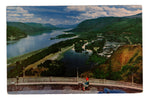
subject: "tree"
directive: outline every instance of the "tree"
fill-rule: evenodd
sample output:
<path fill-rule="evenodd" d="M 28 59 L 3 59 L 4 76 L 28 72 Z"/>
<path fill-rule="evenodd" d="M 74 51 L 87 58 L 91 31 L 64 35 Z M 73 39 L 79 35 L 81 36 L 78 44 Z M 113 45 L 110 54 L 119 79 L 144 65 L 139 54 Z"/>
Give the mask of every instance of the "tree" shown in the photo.
<path fill-rule="evenodd" d="M 134 76 L 139 68 L 135 66 L 133 65 L 135 64 L 128 64 L 124 66 L 123 66 L 121 70 L 122 76 L 122 77 L 127 79 L 128 81 L 130 77 L 132 81 L 132 85 L 134 81 Z"/>

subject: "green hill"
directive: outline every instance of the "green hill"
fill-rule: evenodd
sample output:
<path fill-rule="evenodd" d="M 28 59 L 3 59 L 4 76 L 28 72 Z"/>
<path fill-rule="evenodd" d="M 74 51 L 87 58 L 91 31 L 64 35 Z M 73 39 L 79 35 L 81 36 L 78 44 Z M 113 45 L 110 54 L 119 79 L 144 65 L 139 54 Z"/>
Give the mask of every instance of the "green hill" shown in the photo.
<path fill-rule="evenodd" d="M 101 36 L 101 35 L 104 36 L 107 41 L 112 41 L 123 42 L 127 43 L 125 45 L 121 46 L 115 51 L 113 53 L 110 58 L 109 58 L 105 61 L 102 64 L 93 66 L 94 67 L 90 70 L 81 74 L 81 76 L 86 76 L 86 75 L 90 77 L 106 79 L 117 80 L 129 81 L 129 82 L 133 81 L 136 83 L 142 83 L 142 13 L 136 15 L 124 17 L 101 17 L 96 19 L 92 19 L 81 22 L 75 29 L 71 30 L 71 31 L 76 33 L 83 37 L 88 39 L 88 40 L 94 37 Z M 101 59 L 98 59 L 98 61 L 101 61 Z M 96 57 L 93 59 L 96 60 Z M 104 60 L 103 57 L 102 60 Z"/>
<path fill-rule="evenodd" d="M 18 40 L 19 39 L 27 36 L 27 34 L 23 31 L 18 28 L 11 26 L 7 26 L 7 40 Z"/>
<path fill-rule="evenodd" d="M 56 29 L 56 27 L 52 25 L 48 24 L 33 23 L 29 23 L 15 22 L 7 22 L 7 26 L 12 26 L 17 28 L 23 31 L 27 34 L 29 35 L 33 35 L 41 32 L 50 31 L 54 29 Z"/>
<path fill-rule="evenodd" d="M 27 36 L 28 35 L 34 35 L 41 34 L 43 32 L 50 32 L 51 30 L 58 29 L 58 28 L 50 24 L 46 24 L 34 23 L 29 23 L 15 22 L 7 22 L 7 40 L 16 40 Z"/>
<path fill-rule="evenodd" d="M 142 43 L 142 13 L 136 15 L 125 17 L 102 17 L 95 19 L 86 20 L 82 22 L 75 28 L 69 31 L 74 32 L 84 35 L 84 34 L 88 35 L 102 33 L 102 35 L 106 37 L 108 39 L 106 40 L 113 41 L 124 42 L 129 43 L 128 40 L 129 39 L 124 38 L 127 37 L 131 40 L 133 44 Z"/>
<path fill-rule="evenodd" d="M 97 32 L 101 30 L 103 28 L 110 24 L 115 23 L 113 22 L 118 22 L 122 20 L 123 20 L 123 18 L 117 17 L 99 17 L 101 18 L 93 19 L 86 20 L 80 23 L 77 27 L 70 31 L 73 32 Z"/>

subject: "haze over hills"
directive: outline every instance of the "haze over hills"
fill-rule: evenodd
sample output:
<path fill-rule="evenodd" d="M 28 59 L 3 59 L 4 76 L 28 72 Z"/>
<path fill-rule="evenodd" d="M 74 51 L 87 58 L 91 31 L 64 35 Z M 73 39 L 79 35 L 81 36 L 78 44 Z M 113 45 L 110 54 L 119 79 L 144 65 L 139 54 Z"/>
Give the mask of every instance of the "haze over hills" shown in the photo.
<path fill-rule="evenodd" d="M 79 24 L 68 25 L 58 24 L 60 25 L 56 25 L 56 27 L 63 28 L 74 28 Z"/>

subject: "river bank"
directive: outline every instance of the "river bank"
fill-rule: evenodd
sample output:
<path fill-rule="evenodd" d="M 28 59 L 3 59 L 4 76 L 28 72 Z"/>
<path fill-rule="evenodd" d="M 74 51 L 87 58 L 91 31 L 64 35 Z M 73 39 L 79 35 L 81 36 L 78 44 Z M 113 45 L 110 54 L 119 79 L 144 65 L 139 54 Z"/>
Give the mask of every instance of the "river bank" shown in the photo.
<path fill-rule="evenodd" d="M 28 53 L 18 56 L 7 59 L 7 65 L 9 65 L 18 61 L 23 60 L 27 58 L 40 52 L 48 48 L 47 46 L 46 48 L 44 48 L 34 51 Z"/>
<path fill-rule="evenodd" d="M 31 69 L 31 68 L 35 69 L 38 67 L 36 66 L 42 63 L 47 60 L 60 60 L 62 58 L 63 54 L 64 53 L 69 50 L 73 48 L 74 46 L 73 44 L 72 46 L 66 47 L 61 49 L 61 51 L 59 51 L 53 54 L 50 54 L 48 55 L 36 62 L 27 66 L 24 70 L 25 71 Z"/>
<path fill-rule="evenodd" d="M 65 32 L 63 32 L 67 29 L 63 29 L 61 30 L 54 30 L 50 32 L 38 34 L 39 35 L 29 35 L 25 38 L 23 38 L 19 40 L 15 41 L 7 41 L 8 45 L 7 43 L 7 59 L 8 59 L 18 56 L 22 55 L 35 51 L 40 50 L 40 49 L 48 47 L 52 45 L 61 41 L 63 41 L 68 39 L 70 38 L 64 38 L 52 40 L 49 39 L 55 37 L 58 35 L 65 34 Z"/>

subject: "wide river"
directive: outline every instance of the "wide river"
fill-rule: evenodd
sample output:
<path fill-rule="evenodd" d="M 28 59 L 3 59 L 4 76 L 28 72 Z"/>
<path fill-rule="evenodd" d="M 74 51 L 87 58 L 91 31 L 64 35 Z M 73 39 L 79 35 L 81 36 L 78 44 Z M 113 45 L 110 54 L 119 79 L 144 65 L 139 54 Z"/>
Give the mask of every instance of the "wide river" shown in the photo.
<path fill-rule="evenodd" d="M 50 40 L 50 38 L 54 37 L 61 34 L 65 34 L 66 33 L 62 31 L 64 31 L 67 29 L 63 30 L 65 29 L 61 30 L 53 30 L 53 31 L 48 33 L 44 33 L 40 35 L 29 36 L 29 35 L 25 38 L 23 38 L 19 40 L 14 42 L 14 41 L 9 41 L 7 42 L 12 42 L 14 43 L 11 43 L 7 44 L 7 59 L 17 56 L 21 55 L 37 50 L 47 47 L 53 44 L 63 40 L 67 40 L 65 39 L 58 39 Z"/>
<path fill-rule="evenodd" d="M 7 46 L 7 59 L 17 56 L 21 55 L 37 50 L 44 48 L 61 41 L 69 39 L 69 38 L 64 39 L 60 39 L 50 40 L 50 38 L 55 37 L 58 35 L 63 34 L 65 34 L 64 30 L 53 30 L 53 31 L 48 33 L 44 33 L 40 35 L 28 36 L 19 40 L 14 42 L 14 41 L 9 41 L 7 42 L 12 42 L 14 43 L 8 43 Z M 71 49 L 66 52 L 65 52 L 61 61 L 64 62 L 66 68 L 65 71 L 65 76 L 76 76 L 77 70 L 78 67 L 78 73 L 80 73 L 85 71 L 91 68 L 91 64 L 89 64 L 87 65 L 86 63 L 89 57 L 89 55 L 84 53 L 78 53 Z"/>

